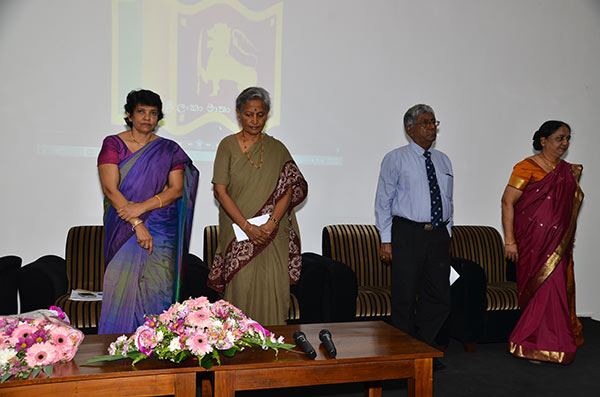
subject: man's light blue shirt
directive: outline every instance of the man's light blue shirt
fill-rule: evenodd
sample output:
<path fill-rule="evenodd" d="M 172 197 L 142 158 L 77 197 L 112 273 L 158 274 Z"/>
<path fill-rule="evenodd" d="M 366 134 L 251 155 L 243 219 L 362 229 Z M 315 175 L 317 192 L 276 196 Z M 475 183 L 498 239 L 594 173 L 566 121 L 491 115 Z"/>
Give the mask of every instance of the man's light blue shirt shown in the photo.
<path fill-rule="evenodd" d="M 417 222 L 431 222 L 431 202 L 429 186 L 425 164 L 424 149 L 412 141 L 407 145 L 396 149 L 388 153 L 382 160 L 375 201 L 376 226 L 380 234 L 382 243 L 391 243 L 391 229 L 393 216 L 397 216 Z M 429 149 L 436 173 L 438 184 L 440 188 L 444 221 L 448 221 L 447 229 L 450 235 L 453 219 L 453 174 L 451 162 L 445 154 L 435 149 Z"/>

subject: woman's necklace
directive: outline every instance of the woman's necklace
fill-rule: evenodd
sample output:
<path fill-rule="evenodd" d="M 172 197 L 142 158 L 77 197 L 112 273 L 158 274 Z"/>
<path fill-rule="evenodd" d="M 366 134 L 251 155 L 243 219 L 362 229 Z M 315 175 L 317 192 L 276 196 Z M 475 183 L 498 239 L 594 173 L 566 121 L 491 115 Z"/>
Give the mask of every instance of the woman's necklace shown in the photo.
<path fill-rule="evenodd" d="M 558 161 L 556 165 L 554 165 L 549 161 L 547 160 L 543 154 L 544 153 L 540 153 L 540 156 L 543 162 L 549 167 L 553 170 L 555 169 L 558 164 Z"/>
<path fill-rule="evenodd" d="M 250 156 L 248 152 L 248 147 L 246 147 L 246 141 L 244 132 L 242 130 L 241 138 L 242 136 L 242 143 L 244 148 L 244 152 L 246 155 L 248 160 L 254 168 L 259 169 L 260 169 L 263 164 L 264 154 L 264 134 L 261 133 L 261 144 L 260 161 L 258 166 L 254 163 Z"/>
<path fill-rule="evenodd" d="M 130 137 L 132 141 L 143 147 L 144 146 L 152 139 L 152 138 L 151 134 L 149 138 L 145 143 L 138 142 L 137 139 L 136 141 L 133 135 L 132 130 L 130 130 Z"/>

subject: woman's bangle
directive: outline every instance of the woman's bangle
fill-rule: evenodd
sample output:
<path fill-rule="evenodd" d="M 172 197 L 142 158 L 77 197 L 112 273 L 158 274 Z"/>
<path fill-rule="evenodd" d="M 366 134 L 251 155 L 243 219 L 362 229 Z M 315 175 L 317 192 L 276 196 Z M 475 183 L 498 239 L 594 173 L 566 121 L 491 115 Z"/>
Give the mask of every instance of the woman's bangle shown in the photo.
<path fill-rule="evenodd" d="M 163 204 L 163 203 L 161 199 L 158 195 L 153 196 L 158 199 L 159 203 L 159 207 L 157 208 L 162 208 Z"/>
<path fill-rule="evenodd" d="M 143 223 L 143 220 L 139 219 L 135 221 L 132 226 L 132 231 L 135 231 L 135 229 L 139 224 Z"/>
<path fill-rule="evenodd" d="M 516 244 L 517 243 L 513 242 L 508 243 L 510 242 L 505 242 L 505 246 L 511 246 Z"/>
<path fill-rule="evenodd" d="M 270 219 L 272 221 L 277 225 L 278 223 L 277 219 L 275 217 L 271 216 Z"/>

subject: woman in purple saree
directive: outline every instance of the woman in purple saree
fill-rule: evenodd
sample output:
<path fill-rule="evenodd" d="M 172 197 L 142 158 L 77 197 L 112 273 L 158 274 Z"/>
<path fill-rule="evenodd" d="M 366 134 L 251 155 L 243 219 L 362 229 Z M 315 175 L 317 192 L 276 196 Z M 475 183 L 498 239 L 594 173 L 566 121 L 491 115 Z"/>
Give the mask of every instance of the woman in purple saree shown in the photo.
<path fill-rule="evenodd" d="M 106 266 L 103 287 L 102 309 L 98 333 L 125 333 L 132 332 L 143 323 L 145 314 L 160 314 L 179 298 L 183 254 L 188 250 L 195 195 L 197 190 L 198 174 L 190 159 L 175 142 L 156 136 L 153 132 L 162 115 L 162 103 L 158 95 L 150 91 L 142 90 L 130 92 L 125 107 L 128 116 L 126 120 L 131 130 L 105 138 L 98 160 L 99 175 L 105 196 L 105 258 Z"/>
<path fill-rule="evenodd" d="M 522 161 L 515 166 L 502 200 L 506 256 L 516 263 L 521 316 L 509 339 L 508 351 L 515 356 L 532 360 L 567 364 L 573 361 L 578 345 L 582 345 L 581 326 L 575 312 L 572 252 L 578 212 L 584 195 L 577 183 L 582 169 L 581 165 L 572 165 L 560 159 L 569 147 L 570 127 L 561 121 L 546 121 L 534 135 L 534 148 L 541 152 Z"/>

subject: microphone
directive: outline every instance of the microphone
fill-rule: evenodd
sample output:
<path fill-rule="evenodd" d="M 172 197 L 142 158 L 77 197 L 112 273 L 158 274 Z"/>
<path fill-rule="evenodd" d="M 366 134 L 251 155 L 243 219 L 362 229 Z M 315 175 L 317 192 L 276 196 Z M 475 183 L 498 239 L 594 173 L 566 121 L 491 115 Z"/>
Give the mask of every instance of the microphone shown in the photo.
<path fill-rule="evenodd" d="M 310 359 L 315 359 L 316 355 L 316 352 L 313 347 L 308 340 L 303 332 L 299 330 L 296 330 L 293 335 L 294 340 L 297 345 L 299 345 L 302 350 L 308 355 Z"/>
<path fill-rule="evenodd" d="M 319 333 L 319 338 L 323 344 L 326 350 L 330 357 L 335 358 L 337 354 L 337 352 L 334 344 L 332 338 L 331 333 L 326 329 L 322 329 Z"/>

